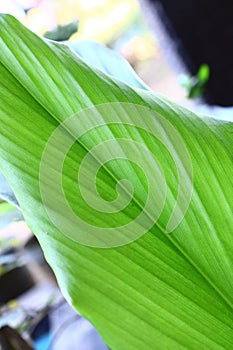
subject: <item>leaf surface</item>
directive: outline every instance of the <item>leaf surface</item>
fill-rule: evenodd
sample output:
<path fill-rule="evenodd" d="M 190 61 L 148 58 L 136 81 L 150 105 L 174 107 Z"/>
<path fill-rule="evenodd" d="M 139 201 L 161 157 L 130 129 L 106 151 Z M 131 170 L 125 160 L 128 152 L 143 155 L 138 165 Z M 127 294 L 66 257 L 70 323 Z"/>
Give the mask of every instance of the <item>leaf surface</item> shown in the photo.
<path fill-rule="evenodd" d="M 129 85 L 147 90 L 149 89 L 144 82 L 140 79 L 127 61 L 116 52 L 99 43 L 93 41 L 85 40 L 78 41 L 70 41 L 66 44 L 73 50 L 90 65 L 100 70 L 105 73 L 110 75 Z"/>
<path fill-rule="evenodd" d="M 200 117 L 151 92 L 131 87 L 89 66 L 65 46 L 43 40 L 32 33 L 10 16 L 0 16 L 0 97 L 1 153 L 0 168 L 14 192 L 29 226 L 38 238 L 48 261 L 54 270 L 63 293 L 73 306 L 94 324 L 112 350 L 163 349 L 230 349 L 233 345 L 233 324 L 232 311 L 233 299 L 232 236 L 233 218 L 232 137 L 233 127 L 231 122 Z M 154 114 L 154 122 L 160 132 L 160 139 L 140 128 L 134 128 L 127 124 L 120 125 L 122 115 L 116 112 L 116 123 L 95 128 L 78 139 L 70 148 L 64 163 L 62 178 L 64 190 L 74 212 L 97 227 L 125 224 L 136 216 L 146 203 L 147 183 L 142 171 L 134 164 L 121 159 L 105 164 L 98 173 L 97 185 L 99 193 L 106 200 L 114 200 L 116 195 L 116 183 L 123 178 L 130 180 L 134 186 L 132 201 L 118 214 L 97 213 L 84 202 L 77 184 L 77 175 L 81 162 L 93 147 L 107 141 L 116 140 L 114 152 L 122 149 L 118 145 L 120 138 L 136 141 L 134 151 L 153 175 L 152 158 L 139 157 L 138 144 L 145 146 L 155 155 L 164 174 L 167 186 L 167 199 L 162 214 L 146 234 L 132 243 L 119 247 L 108 249 L 95 248 L 82 245 L 64 235 L 51 221 L 41 199 L 40 182 L 41 160 L 50 137 L 60 124 L 83 109 L 110 103 L 115 112 L 114 103 L 138 105 Z M 193 174 L 193 191 L 189 208 L 182 221 L 171 234 L 164 233 L 179 196 L 177 185 L 179 175 L 174 159 L 160 140 L 166 140 L 168 147 L 176 157 L 180 168 L 187 169 L 179 146 L 163 128 L 161 120 L 170 124 L 181 136 L 192 162 Z M 56 194 L 52 176 L 47 184 L 55 203 L 52 209 L 62 222 L 68 222 L 69 217 L 62 211 L 61 198 Z M 77 125 L 64 124 L 58 149 L 54 149 L 54 158 L 58 157 L 66 135 L 74 136 Z M 124 108 L 122 112 L 130 122 L 134 117 L 134 110 Z M 92 178 L 92 167 L 87 169 L 86 178 Z M 84 127 L 95 121 L 89 117 L 84 122 Z M 147 127 L 147 119 L 142 116 L 142 123 Z M 148 217 L 154 212 L 151 207 L 147 213 Z M 104 123 L 106 115 L 101 115 Z"/>

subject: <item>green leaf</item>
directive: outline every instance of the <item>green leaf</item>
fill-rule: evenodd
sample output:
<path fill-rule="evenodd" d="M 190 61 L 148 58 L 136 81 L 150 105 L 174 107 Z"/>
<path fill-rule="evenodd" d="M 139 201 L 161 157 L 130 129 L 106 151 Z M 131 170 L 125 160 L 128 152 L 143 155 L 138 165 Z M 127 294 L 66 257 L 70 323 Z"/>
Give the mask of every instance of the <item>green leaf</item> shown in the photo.
<path fill-rule="evenodd" d="M 0 173 L 0 196 L 4 199 L 8 201 L 8 202 L 17 207 L 18 207 L 18 203 L 16 199 L 12 190 L 7 181 L 1 172 Z"/>
<path fill-rule="evenodd" d="M 16 208 L 10 204 L 6 202 L 0 202 L 0 229 L 1 229 L 15 221 L 22 220 L 23 220 L 23 218 L 21 213 L 18 209 L 17 211 Z"/>
<path fill-rule="evenodd" d="M 206 83 L 207 83 L 209 79 L 210 71 L 209 66 L 206 64 L 202 64 L 199 69 L 196 76 L 185 75 L 181 75 L 180 80 L 180 84 L 188 90 L 189 94 L 188 93 L 188 98 L 194 98 L 202 96 L 204 92 Z"/>
<path fill-rule="evenodd" d="M 201 84 L 202 82 L 203 86 L 209 79 L 210 73 L 210 69 L 208 65 L 206 64 L 202 64 L 199 69 L 197 73 L 197 77 L 199 80 Z"/>
<path fill-rule="evenodd" d="M 149 89 L 146 85 L 136 74 L 128 62 L 122 57 L 114 51 L 99 43 L 92 41 L 72 41 L 65 43 L 90 65 L 100 70 L 105 73 L 118 79 L 123 82 L 134 87 L 148 90 Z"/>
<path fill-rule="evenodd" d="M 86 60 L 86 62 L 105 73 L 110 75 L 128 84 L 137 88 L 148 89 L 148 88 L 143 82 L 135 73 L 127 61 L 117 53 L 101 44 L 91 41 L 85 40 L 87 41 L 66 42 L 66 46 L 67 45 L 81 57 Z M 0 194 L 3 198 L 7 200 L 15 206 L 18 207 L 18 203 L 16 199 L 12 190 L 6 180 L 4 176 L 0 172 Z"/>
<path fill-rule="evenodd" d="M 72 22 L 71 22 L 65 25 L 58 25 L 54 30 L 46 32 L 44 35 L 44 37 L 51 40 L 60 41 L 68 40 L 72 35 L 78 31 L 78 22 L 76 21 Z"/>
<path fill-rule="evenodd" d="M 199 83 L 199 81 L 194 81 L 192 86 L 189 91 L 188 98 L 194 98 L 202 96 L 204 91 L 204 87 L 202 83 Z"/>
<path fill-rule="evenodd" d="M 11 185 L 29 226 L 38 238 L 48 261 L 54 270 L 63 293 L 73 306 L 94 324 L 112 350 L 165 349 L 231 349 L 233 345 L 233 270 L 232 265 L 233 247 L 231 238 L 233 224 L 232 123 L 198 116 L 149 91 L 134 88 L 104 74 L 88 65 L 65 46 L 43 40 L 25 28 L 11 16 L 1 16 L 0 31 L 0 97 L 1 153 L 0 168 Z M 66 232 L 75 222 L 63 208 L 63 195 L 57 192 L 57 180 L 62 182 L 67 199 L 75 214 L 98 229 L 116 227 L 113 237 L 118 238 L 121 225 L 133 221 L 146 204 L 147 192 L 150 188 L 147 181 L 160 180 L 160 170 L 154 164 L 154 155 L 163 172 L 167 187 L 166 200 L 160 217 L 141 238 L 129 244 L 107 249 L 85 246 L 77 242 L 79 238 L 88 236 L 81 224 L 77 229 L 77 240 L 71 239 Z M 88 180 L 92 191 L 93 169 L 98 169 L 96 184 L 103 208 L 108 208 L 109 213 L 91 208 L 84 200 L 77 184 L 77 176 L 84 160 L 90 162 L 81 181 Z M 150 224 L 157 207 L 162 182 L 159 181 L 155 191 L 151 191 L 154 203 L 145 213 L 145 225 Z M 165 232 L 170 222 L 179 211 L 184 213 L 184 217 L 169 235 Z M 73 143 L 67 151 L 61 177 L 56 164 L 64 152 L 66 145 L 72 139 Z M 123 179 L 129 180 L 135 186 L 131 201 L 127 202 L 131 188 L 121 181 L 122 188 L 116 186 L 117 182 Z M 117 197 L 116 188 L 124 205 L 119 212 L 113 210 Z M 97 157 L 93 148 L 105 143 L 108 147 Z M 45 206 L 44 199 L 45 192 L 40 190 L 47 189 L 51 207 Z M 58 131 L 59 142 L 50 147 L 51 135 L 57 136 Z M 113 160 L 103 164 L 103 160 L 113 153 Z M 189 186 L 193 180 L 193 189 L 190 205 Z M 48 154 L 52 157 L 44 169 L 43 164 Z M 86 128 L 90 130 L 78 138 L 77 133 Z M 51 212 L 59 222 L 55 226 L 51 220 Z M 134 161 L 126 160 L 129 151 Z M 190 160 L 193 168 L 193 179 L 189 167 Z M 64 224 L 65 234 L 57 227 Z M 116 123 L 108 123 L 112 115 Z M 94 126 L 100 120 L 103 126 Z M 126 155 L 126 159 L 122 159 L 123 151 Z M 142 222 L 138 229 L 144 229 Z M 89 192 L 91 200 L 94 192 Z M 141 168 L 136 163 L 142 163 Z"/>
<path fill-rule="evenodd" d="M 0 203 L 0 215 L 3 214 L 4 214 L 14 209 L 15 209 L 12 205 L 6 202 L 2 201 Z"/>

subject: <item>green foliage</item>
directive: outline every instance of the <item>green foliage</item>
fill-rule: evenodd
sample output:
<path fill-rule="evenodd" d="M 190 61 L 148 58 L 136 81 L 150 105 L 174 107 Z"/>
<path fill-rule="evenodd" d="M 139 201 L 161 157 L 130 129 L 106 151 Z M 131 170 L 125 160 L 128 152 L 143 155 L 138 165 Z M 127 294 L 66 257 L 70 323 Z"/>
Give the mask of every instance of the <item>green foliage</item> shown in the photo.
<path fill-rule="evenodd" d="M 73 34 L 77 32 L 78 28 L 78 22 L 76 21 L 63 25 L 58 25 L 54 30 L 46 32 L 44 35 L 45 38 L 56 41 L 64 41 L 69 39 Z"/>
<path fill-rule="evenodd" d="M 1 202 L 0 203 L 0 229 L 15 221 L 22 220 L 23 220 L 23 218 L 21 212 L 14 207 L 14 206 L 9 203 L 3 201 Z"/>
<path fill-rule="evenodd" d="M 206 64 L 202 64 L 199 69 L 196 75 L 197 76 L 183 75 L 181 76 L 180 81 L 181 85 L 187 89 L 188 93 L 188 98 L 192 99 L 195 98 L 202 96 L 204 92 L 205 87 L 209 79 L 210 74 L 210 70 L 208 65 Z"/>
<path fill-rule="evenodd" d="M 10 16 L 0 16 L 0 93 L 1 97 L 0 114 L 1 135 L 0 168 L 11 185 L 29 226 L 38 238 L 48 261 L 54 270 L 62 291 L 71 304 L 94 324 L 112 350 L 197 349 L 231 349 L 233 345 L 233 270 L 232 263 L 233 249 L 232 238 L 233 216 L 232 137 L 233 123 L 211 118 L 203 118 L 149 91 L 128 85 L 90 66 L 65 46 L 40 39 Z M 106 113 L 99 115 L 103 122 L 102 127 L 97 127 L 76 139 L 68 152 L 63 166 L 62 179 L 64 191 L 74 212 L 95 227 L 119 227 L 122 221 L 132 220 L 145 203 L 146 188 L 144 171 L 130 162 L 119 160 L 108 162 L 101 167 L 97 180 L 98 193 L 107 200 L 114 200 L 116 183 L 125 178 L 131 181 L 134 186 L 131 202 L 118 215 L 97 212 L 85 203 L 77 185 L 77 172 L 85 156 L 91 152 L 92 148 L 108 141 L 114 141 L 116 145 L 107 150 L 115 154 L 120 150 L 121 140 L 135 141 L 131 149 L 152 175 L 156 174 L 151 156 L 141 157 L 137 147 L 142 144 L 156 157 L 166 179 L 167 193 L 165 205 L 161 216 L 141 238 L 129 244 L 114 248 L 102 249 L 83 245 L 63 234 L 51 220 L 45 207 L 41 194 L 40 167 L 45 148 L 51 136 L 63 122 L 69 120 L 71 116 L 90 107 L 100 111 L 103 104 L 110 105 L 118 123 L 108 124 Z M 193 169 L 193 192 L 189 207 L 181 223 L 168 235 L 165 229 L 179 197 L 179 179 L 177 167 L 187 170 L 186 161 L 182 158 L 181 145 L 175 141 L 163 125 L 168 125 L 180 135 L 190 156 Z M 88 129 L 96 121 L 90 113 L 81 123 L 62 124 L 60 143 L 54 150 L 54 160 L 58 157 L 65 138 L 83 127 Z M 69 224 L 69 216 L 62 209 L 62 202 L 56 191 L 56 184 L 53 177 L 47 177 L 50 198 L 55 201 L 51 208 L 60 222 Z M 146 129 L 148 120 L 141 114 L 141 122 L 146 128 L 134 127 L 135 109 L 124 108 L 127 104 L 136 105 L 152 113 L 154 119 L 149 126 L 158 128 L 160 138 L 150 134 Z M 48 165 L 49 175 L 56 174 L 55 161 Z M 86 178 L 91 180 L 92 172 L 92 167 L 86 169 Z M 157 203 L 145 213 L 150 217 Z M 85 234 L 79 225 L 77 234 Z M 100 160 L 93 157 L 92 166 Z M 128 120 L 128 124 L 122 122 L 123 115 Z M 120 104 L 121 112 L 113 107 Z M 161 140 L 166 140 L 168 150 Z"/>

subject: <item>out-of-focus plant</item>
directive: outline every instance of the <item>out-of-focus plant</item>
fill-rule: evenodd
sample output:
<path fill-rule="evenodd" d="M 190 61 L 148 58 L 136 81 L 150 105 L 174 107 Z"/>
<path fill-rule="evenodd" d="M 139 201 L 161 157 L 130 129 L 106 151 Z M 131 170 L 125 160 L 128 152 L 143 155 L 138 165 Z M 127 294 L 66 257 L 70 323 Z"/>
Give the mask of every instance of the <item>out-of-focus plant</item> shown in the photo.
<path fill-rule="evenodd" d="M 11 204 L 4 201 L 0 201 L 0 229 L 15 221 L 23 220 L 22 213 Z"/>
<path fill-rule="evenodd" d="M 59 25 L 52 31 L 47 31 L 44 35 L 45 38 L 56 41 L 65 41 L 69 39 L 73 34 L 77 32 L 78 28 L 78 21 L 74 21 L 66 25 Z"/>
<path fill-rule="evenodd" d="M 205 90 L 206 85 L 209 79 L 210 73 L 210 69 L 208 65 L 206 64 L 202 64 L 198 70 L 197 75 L 193 76 L 187 74 L 181 75 L 180 80 L 180 84 L 187 90 L 188 94 L 188 98 L 193 99 L 197 98 L 202 96 Z"/>

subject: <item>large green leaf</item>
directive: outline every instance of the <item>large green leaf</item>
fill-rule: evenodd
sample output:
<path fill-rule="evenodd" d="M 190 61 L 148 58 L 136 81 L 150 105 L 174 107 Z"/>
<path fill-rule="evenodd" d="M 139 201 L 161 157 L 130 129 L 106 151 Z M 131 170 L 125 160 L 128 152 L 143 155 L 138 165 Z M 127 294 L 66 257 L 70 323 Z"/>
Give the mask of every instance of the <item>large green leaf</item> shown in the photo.
<path fill-rule="evenodd" d="M 79 41 L 71 42 L 67 41 L 66 44 L 89 64 L 100 70 L 105 73 L 110 75 L 122 81 L 127 83 L 132 86 L 139 88 L 148 89 L 148 88 L 136 74 L 127 61 L 122 57 L 114 51 L 110 49 L 99 43 L 92 41 Z M 0 173 L 0 195 L 14 205 L 18 207 L 18 204 L 13 192 L 2 173 Z"/>
<path fill-rule="evenodd" d="M 231 349 L 233 345 L 233 272 L 232 263 L 233 245 L 231 240 L 233 223 L 232 213 L 233 203 L 232 152 L 233 123 L 207 118 L 202 118 L 150 92 L 130 87 L 90 67 L 65 46 L 42 40 L 10 16 L 1 16 L 0 31 L 0 72 L 1 76 L 0 89 L 1 160 L 0 167 L 14 191 L 28 224 L 37 236 L 48 260 L 54 270 L 63 293 L 73 306 L 94 324 L 112 350 L 159 349 Z M 99 117 L 103 126 L 96 127 L 78 138 L 67 153 L 64 163 L 62 175 L 63 187 L 70 205 L 77 216 L 97 227 L 116 227 L 114 235 L 119 231 L 117 227 L 135 219 L 145 204 L 148 187 L 146 177 L 153 180 L 159 173 L 152 156 L 142 157 L 139 152 L 146 147 L 155 155 L 166 180 L 167 188 L 167 199 L 162 214 L 146 234 L 132 243 L 119 247 L 104 249 L 85 246 L 64 235 L 51 221 L 49 214 L 53 213 L 60 223 L 70 225 L 69 216 L 63 209 L 62 197 L 56 192 L 58 179 L 55 159 L 59 158 L 66 140 L 76 136 L 79 131 L 94 126 Z M 110 201 L 116 198 L 116 182 L 125 178 L 130 180 L 134 186 L 132 201 L 118 213 L 107 214 L 89 207 L 84 201 L 76 180 L 77 173 L 85 156 L 91 153 L 92 161 L 85 174 L 87 181 L 92 178 L 92 172 L 98 162 L 103 162 L 90 151 L 93 146 L 115 142 L 114 146 L 107 147 L 101 156 L 122 154 L 122 138 L 129 146 L 124 155 L 130 150 L 142 165 L 142 170 L 133 162 L 121 158 L 105 163 L 97 173 L 97 184 L 99 195 Z M 175 205 L 179 198 L 188 199 L 191 176 L 188 153 L 193 170 L 193 191 L 191 201 L 182 221 L 169 235 L 165 231 L 173 212 L 185 209 Z M 41 160 L 52 134 L 58 129 L 60 133 L 60 143 L 53 145 L 52 162 L 47 165 L 47 179 L 41 178 Z M 41 186 L 47 185 L 51 207 L 45 208 L 42 198 Z M 84 112 L 85 119 L 69 119 L 74 114 L 94 106 L 97 113 Z M 107 103 L 115 119 L 115 124 L 109 123 L 109 117 L 101 105 Z M 145 214 L 145 226 L 150 221 L 157 202 Z M 124 198 L 128 199 L 128 188 L 121 181 Z M 142 112 L 138 125 L 134 126 L 138 111 Z M 81 224 L 76 235 L 86 235 Z M 185 186 L 180 185 L 180 193 L 176 184 L 186 180 Z M 154 137 L 148 127 L 157 131 Z M 188 154 L 181 149 L 185 144 Z M 156 194 L 159 199 L 160 191 L 158 187 Z M 69 121 L 59 128 L 64 121 Z M 149 173 L 143 174 L 145 168 Z"/>

